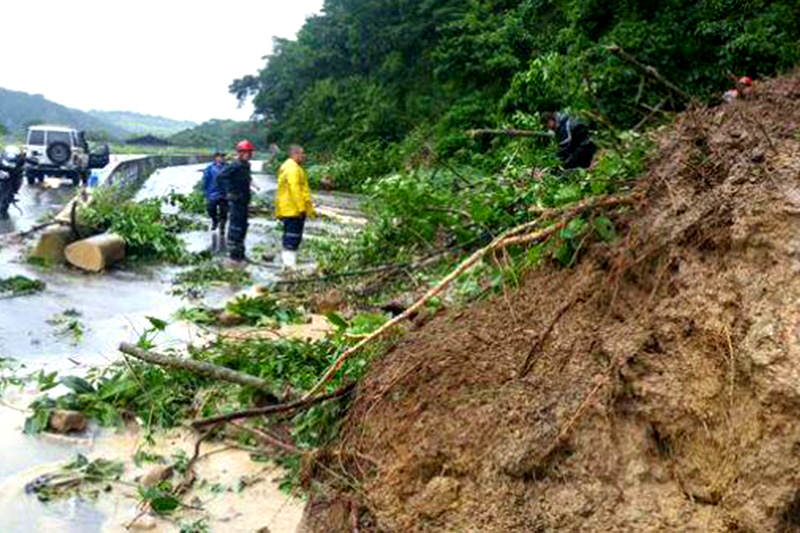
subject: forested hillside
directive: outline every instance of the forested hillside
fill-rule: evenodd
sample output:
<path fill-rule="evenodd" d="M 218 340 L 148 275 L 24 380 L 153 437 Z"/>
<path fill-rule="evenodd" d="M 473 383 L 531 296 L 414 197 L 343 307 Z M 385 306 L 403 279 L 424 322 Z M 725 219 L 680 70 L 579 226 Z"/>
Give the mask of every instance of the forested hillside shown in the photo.
<path fill-rule="evenodd" d="M 67 125 L 95 133 L 102 132 L 111 137 L 122 138 L 130 134 L 126 130 L 80 110 L 69 108 L 46 99 L 43 95 L 36 95 L 0 88 L 0 124 L 13 134 L 22 134 L 28 125 L 34 123 L 50 123 Z"/>
<path fill-rule="evenodd" d="M 619 45 L 644 63 L 653 66 L 690 95 L 708 101 L 731 84 L 731 75 L 766 76 L 788 68 L 800 60 L 800 11 L 795 0 L 668 0 L 660 2 L 625 0 L 326 0 L 322 14 L 309 18 L 295 40 L 276 39 L 273 54 L 259 72 L 234 81 L 230 90 L 240 98 L 253 96 L 257 112 L 275 122 L 273 133 L 278 141 L 306 143 L 313 151 L 363 163 L 349 166 L 348 172 L 371 174 L 389 170 L 416 156 L 450 158 L 490 167 L 502 164 L 498 158 L 474 158 L 495 145 L 470 140 L 462 132 L 470 127 L 506 125 L 536 127 L 538 111 L 569 108 L 607 127 L 630 128 L 659 105 L 666 110 L 680 110 L 686 103 L 607 50 L 607 45 Z"/>
<path fill-rule="evenodd" d="M 264 142 L 265 137 L 263 128 L 260 124 L 252 122 L 243 122 L 231 120 L 212 119 L 201 124 L 173 134 L 169 139 L 171 143 L 179 146 L 200 147 L 215 149 L 228 150 L 244 137 L 250 139 L 259 150 L 265 148 Z"/>
<path fill-rule="evenodd" d="M 150 115 L 127 111 L 109 111 L 91 110 L 87 113 L 108 123 L 112 124 L 132 134 L 140 135 L 149 134 L 160 136 L 168 136 L 196 126 L 196 122 L 176 120 L 160 116 Z"/>

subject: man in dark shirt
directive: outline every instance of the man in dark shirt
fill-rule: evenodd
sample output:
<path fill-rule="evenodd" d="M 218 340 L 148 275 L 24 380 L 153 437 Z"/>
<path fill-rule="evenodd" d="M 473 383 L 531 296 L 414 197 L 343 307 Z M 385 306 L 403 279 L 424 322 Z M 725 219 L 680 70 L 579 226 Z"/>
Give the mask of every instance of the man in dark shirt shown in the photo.
<path fill-rule="evenodd" d="M 248 140 L 244 140 L 236 145 L 237 158 L 223 169 L 217 177 L 218 182 L 224 191 L 228 201 L 229 211 L 228 244 L 230 258 L 236 262 L 245 261 L 245 241 L 248 225 L 248 209 L 251 197 L 251 180 L 250 161 L 254 152 L 254 145 Z"/>
<path fill-rule="evenodd" d="M 558 144 L 558 156 L 561 160 L 564 169 L 589 168 L 597 147 L 592 141 L 588 127 L 584 123 L 565 114 L 557 113 L 549 113 L 544 116 L 548 128 L 555 133 L 555 138 Z"/>

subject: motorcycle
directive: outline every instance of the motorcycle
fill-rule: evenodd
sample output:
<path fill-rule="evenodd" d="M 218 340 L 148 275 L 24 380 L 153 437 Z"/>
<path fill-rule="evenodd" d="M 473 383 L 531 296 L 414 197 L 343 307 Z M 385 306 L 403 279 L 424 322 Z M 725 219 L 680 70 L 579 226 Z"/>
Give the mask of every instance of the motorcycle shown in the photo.
<path fill-rule="evenodd" d="M 0 219 L 8 219 L 9 215 L 8 211 L 10 206 L 16 204 L 16 194 L 18 193 L 23 181 L 25 164 L 29 162 L 35 163 L 35 160 L 27 158 L 25 153 L 15 146 L 7 146 L 0 157 Z"/>

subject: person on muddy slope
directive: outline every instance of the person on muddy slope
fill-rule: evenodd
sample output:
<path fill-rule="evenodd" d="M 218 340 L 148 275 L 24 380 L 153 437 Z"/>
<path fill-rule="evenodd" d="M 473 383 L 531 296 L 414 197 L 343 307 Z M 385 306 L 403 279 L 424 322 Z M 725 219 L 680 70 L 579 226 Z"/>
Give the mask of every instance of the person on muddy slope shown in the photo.
<path fill-rule="evenodd" d="M 281 257 L 284 268 L 293 270 L 296 266 L 296 255 L 302 240 L 306 218 L 316 216 L 315 210 L 311 198 L 307 174 L 302 165 L 305 160 L 305 153 L 303 147 L 292 145 L 289 151 L 289 157 L 279 169 L 277 191 L 275 199 L 275 215 L 283 224 L 283 232 L 282 243 L 283 249 Z"/>
<path fill-rule="evenodd" d="M 722 96 L 724 103 L 730 103 L 740 98 L 749 96 L 752 91 L 753 81 L 749 76 L 745 76 L 736 80 L 736 86 L 733 88 L 726 91 Z"/>
<path fill-rule="evenodd" d="M 206 202 L 207 212 L 212 222 L 212 231 L 220 228 L 220 233 L 224 234 L 228 216 L 228 206 L 224 191 L 218 182 L 218 176 L 225 167 L 224 156 L 221 152 L 216 152 L 212 163 L 208 165 L 204 171 L 202 182 L 203 191 Z"/>
<path fill-rule="evenodd" d="M 559 148 L 557 154 L 562 163 L 563 169 L 587 168 L 591 166 L 592 160 L 597 150 L 597 146 L 593 143 L 588 126 L 582 122 L 565 114 L 559 113 L 547 113 L 542 117 L 548 128 L 553 131 Z"/>
<path fill-rule="evenodd" d="M 249 140 L 243 140 L 236 145 L 237 156 L 235 160 L 224 168 L 217 176 L 217 180 L 225 195 L 228 203 L 228 245 L 230 258 L 237 262 L 245 261 L 245 241 L 248 225 L 248 209 L 251 198 L 251 190 L 252 182 L 250 164 L 255 148 Z"/>

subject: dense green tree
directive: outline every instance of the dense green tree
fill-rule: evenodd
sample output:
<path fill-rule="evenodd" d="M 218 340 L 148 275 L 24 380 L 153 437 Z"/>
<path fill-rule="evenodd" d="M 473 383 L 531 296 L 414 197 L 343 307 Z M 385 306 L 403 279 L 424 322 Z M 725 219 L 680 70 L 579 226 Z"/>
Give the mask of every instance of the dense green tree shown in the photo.
<path fill-rule="evenodd" d="M 322 14 L 309 18 L 294 40 L 276 39 L 273 53 L 258 73 L 234 81 L 230 90 L 240 98 L 253 97 L 257 112 L 273 122 L 272 136 L 280 142 L 301 141 L 319 153 L 350 154 L 361 144 L 384 150 L 388 156 L 381 159 L 391 166 L 416 145 L 432 142 L 440 158 L 490 148 L 463 138 L 464 128 L 528 120 L 539 111 L 567 108 L 624 128 L 635 123 L 653 106 L 665 100 L 665 107 L 678 110 L 685 103 L 606 50 L 609 44 L 620 45 L 701 100 L 712 98 L 730 84 L 730 75 L 766 76 L 793 67 L 800 59 L 800 12 L 796 0 L 666 0 L 658 2 L 633 0 L 326 0 Z"/>

